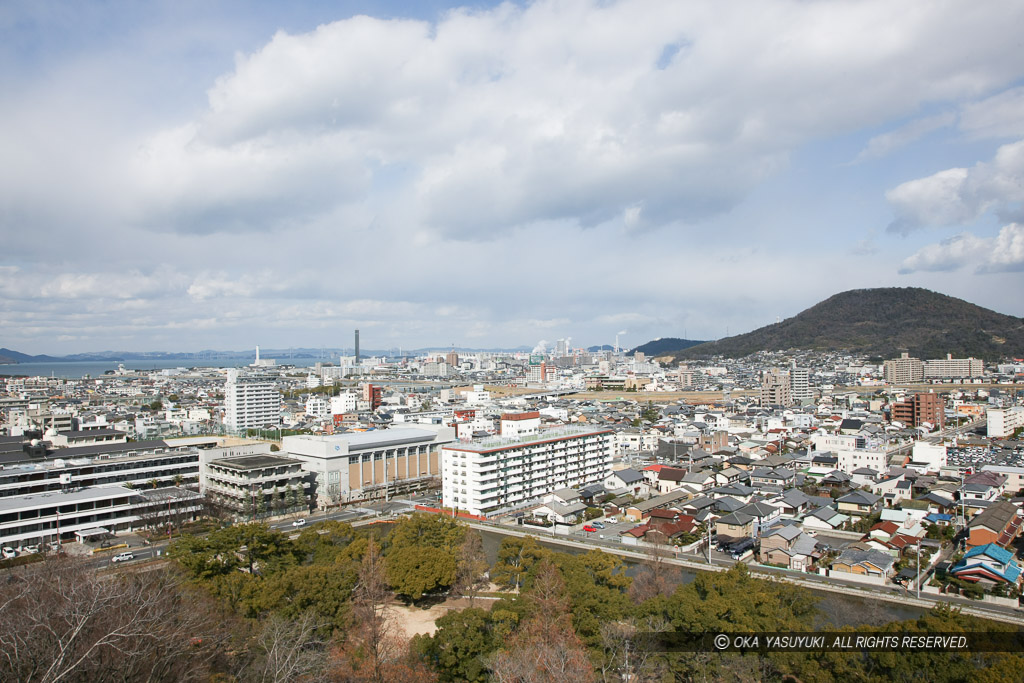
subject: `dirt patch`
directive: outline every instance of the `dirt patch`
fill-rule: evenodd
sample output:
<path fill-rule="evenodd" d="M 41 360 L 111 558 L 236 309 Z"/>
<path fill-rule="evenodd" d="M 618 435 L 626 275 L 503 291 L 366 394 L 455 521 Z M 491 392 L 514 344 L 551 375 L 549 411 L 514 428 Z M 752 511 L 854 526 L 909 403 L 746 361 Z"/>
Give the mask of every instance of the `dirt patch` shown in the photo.
<path fill-rule="evenodd" d="M 490 610 L 497 600 L 493 598 L 486 598 L 476 597 L 471 606 L 469 598 L 450 598 L 427 607 L 407 606 L 402 603 L 397 602 L 389 606 L 389 610 L 396 625 L 408 637 L 418 634 L 432 635 L 436 630 L 435 621 L 450 611 L 456 611 L 471 607 Z"/>

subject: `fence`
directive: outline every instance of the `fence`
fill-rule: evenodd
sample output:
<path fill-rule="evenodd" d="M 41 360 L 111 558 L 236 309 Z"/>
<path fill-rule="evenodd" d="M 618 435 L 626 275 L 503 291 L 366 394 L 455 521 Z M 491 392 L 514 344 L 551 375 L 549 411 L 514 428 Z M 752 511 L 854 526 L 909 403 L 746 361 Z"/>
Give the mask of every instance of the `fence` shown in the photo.
<path fill-rule="evenodd" d="M 452 511 L 449 509 L 436 508 L 418 504 L 414 506 L 416 510 L 440 514 L 447 515 L 451 515 Z M 455 514 L 458 518 L 474 520 L 475 521 L 487 521 L 486 517 L 467 513 L 469 512 L 456 511 Z"/>

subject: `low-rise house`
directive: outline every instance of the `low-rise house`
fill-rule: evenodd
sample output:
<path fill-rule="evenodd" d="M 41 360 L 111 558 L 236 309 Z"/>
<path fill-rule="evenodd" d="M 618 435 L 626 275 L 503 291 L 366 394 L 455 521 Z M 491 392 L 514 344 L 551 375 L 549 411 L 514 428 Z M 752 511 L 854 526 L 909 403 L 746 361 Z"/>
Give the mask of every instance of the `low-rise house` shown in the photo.
<path fill-rule="evenodd" d="M 741 484 L 732 484 L 730 485 L 720 486 L 713 488 L 706 492 L 708 496 L 713 498 L 732 497 L 745 503 L 749 502 L 751 497 L 757 492 L 751 487 Z"/>
<path fill-rule="evenodd" d="M 661 466 L 657 472 L 657 476 L 653 488 L 661 494 L 668 493 L 679 489 L 684 479 L 689 473 L 687 469 Z"/>
<path fill-rule="evenodd" d="M 726 541 L 731 542 L 754 537 L 755 518 L 751 515 L 738 511 L 719 518 L 716 522 L 716 532 L 720 541 Z"/>
<path fill-rule="evenodd" d="M 796 571 L 808 571 L 820 554 L 816 549 L 816 539 L 808 533 L 802 531 L 795 525 L 789 525 L 769 530 L 761 539 L 760 562 L 781 565 Z"/>
<path fill-rule="evenodd" d="M 633 495 L 646 495 L 647 493 L 645 480 L 643 474 L 631 468 L 626 468 L 621 470 L 613 471 L 610 475 L 605 478 L 604 483 L 605 488 L 610 490 L 619 491 L 624 490 Z"/>
<path fill-rule="evenodd" d="M 848 548 L 831 564 L 831 571 L 838 574 L 845 573 L 866 576 L 882 577 L 887 578 L 892 575 L 895 563 L 895 558 L 887 553 L 872 549 L 867 550 Z"/>
<path fill-rule="evenodd" d="M 558 502 L 551 501 L 534 509 L 533 513 L 535 517 L 545 518 L 550 521 L 561 524 L 575 524 L 582 520 L 583 514 L 587 507 L 582 501 L 578 501 L 570 505 L 564 505 Z"/>
<path fill-rule="evenodd" d="M 864 516 L 872 514 L 880 509 L 882 505 L 882 500 L 880 496 L 865 491 L 855 490 L 837 499 L 837 508 L 840 512 L 860 516 Z"/>
<path fill-rule="evenodd" d="M 849 477 L 850 485 L 857 488 L 866 486 L 870 487 L 874 485 L 878 478 L 879 472 L 869 467 L 860 467 L 849 473 Z"/>
<path fill-rule="evenodd" d="M 750 477 L 751 485 L 759 488 L 767 486 L 770 487 L 778 487 L 784 489 L 792 484 L 796 474 L 791 470 L 784 467 L 778 467 L 773 469 L 761 468 L 757 468 L 751 473 Z"/>
<path fill-rule="evenodd" d="M 950 569 L 949 573 L 959 579 L 978 583 L 1007 584 L 1013 586 L 1019 586 L 1021 582 L 1021 568 L 1014 558 L 1014 553 L 994 543 L 990 543 L 970 549 L 959 562 Z"/>
<path fill-rule="evenodd" d="M 966 543 L 968 547 L 976 547 L 994 543 L 1006 548 L 1020 535 L 1022 521 L 1019 508 L 1012 503 L 1005 501 L 998 501 L 993 503 L 971 520 L 968 524 L 968 536 Z"/>
<path fill-rule="evenodd" d="M 802 491 L 798 489 L 786 489 L 781 496 L 773 501 L 775 505 L 781 506 L 782 514 L 791 517 L 798 517 L 807 511 L 810 506 L 810 497 Z"/>
<path fill-rule="evenodd" d="M 755 521 L 753 531 L 754 537 L 760 536 L 763 531 L 768 529 L 781 515 L 782 511 L 780 507 L 776 507 L 763 502 L 759 502 L 749 504 L 741 508 L 738 512 L 747 514 L 753 517 Z"/>
<path fill-rule="evenodd" d="M 715 486 L 715 476 L 713 471 L 709 470 L 703 470 L 686 473 L 680 482 L 680 486 L 688 489 L 696 493 L 709 490 Z"/>
<path fill-rule="evenodd" d="M 802 521 L 802 525 L 807 529 L 813 529 L 830 530 L 842 528 L 851 518 L 847 515 L 840 513 L 835 509 L 830 506 L 825 506 L 817 509 L 805 516 Z"/>
<path fill-rule="evenodd" d="M 682 509 L 683 504 L 689 497 L 688 493 L 681 491 L 673 492 L 631 505 L 625 509 L 624 516 L 631 521 L 637 522 L 646 519 L 650 516 L 650 512 L 656 509 L 671 509 L 669 508 Z"/>
<path fill-rule="evenodd" d="M 922 496 L 919 500 L 927 501 L 928 505 L 928 509 L 929 513 L 942 514 L 950 514 L 956 511 L 957 504 L 953 499 L 948 497 L 937 491 L 931 491 Z"/>
<path fill-rule="evenodd" d="M 567 506 L 582 502 L 582 497 L 578 491 L 570 488 L 563 488 L 546 495 L 543 499 L 544 503 L 555 502 Z"/>
<path fill-rule="evenodd" d="M 826 488 L 835 489 L 846 489 L 851 487 L 852 483 L 851 476 L 839 470 L 835 470 L 821 478 L 819 485 Z"/>
<path fill-rule="evenodd" d="M 748 477 L 748 473 L 737 467 L 729 466 L 714 474 L 717 485 L 722 486 L 741 482 Z"/>

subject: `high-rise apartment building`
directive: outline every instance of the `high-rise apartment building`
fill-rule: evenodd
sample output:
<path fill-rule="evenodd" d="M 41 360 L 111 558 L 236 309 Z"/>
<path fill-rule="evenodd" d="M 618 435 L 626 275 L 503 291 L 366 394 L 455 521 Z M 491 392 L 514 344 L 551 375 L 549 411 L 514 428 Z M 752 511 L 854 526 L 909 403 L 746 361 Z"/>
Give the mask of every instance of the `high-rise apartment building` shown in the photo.
<path fill-rule="evenodd" d="M 799 368 L 794 365 L 790 370 L 790 391 L 792 402 L 799 403 L 812 398 L 809 382 L 809 370 L 806 368 Z"/>
<path fill-rule="evenodd" d="M 981 377 L 984 373 L 984 361 L 972 357 L 960 359 L 955 359 L 948 353 L 945 359 L 926 360 L 923 364 L 924 378 L 964 378 Z"/>
<path fill-rule="evenodd" d="M 883 373 L 885 382 L 891 384 L 902 384 L 918 382 L 924 380 L 924 366 L 921 360 L 916 358 L 911 358 L 908 353 L 904 352 L 899 359 L 886 360 L 883 365 Z"/>
<path fill-rule="evenodd" d="M 793 403 L 790 386 L 790 377 L 788 372 L 773 368 L 762 372 L 760 395 L 760 406 L 789 406 Z"/>
<path fill-rule="evenodd" d="M 945 406 L 944 401 L 940 395 L 932 393 L 918 393 L 910 397 L 892 404 L 890 408 L 891 412 L 891 420 L 898 421 L 909 427 L 918 427 L 925 423 L 940 428 L 944 427 L 945 421 Z"/>
<path fill-rule="evenodd" d="M 239 431 L 252 428 L 275 427 L 280 425 L 281 395 L 275 383 L 266 377 L 242 374 L 236 369 L 228 369 L 225 387 L 225 424 L 228 430 Z"/>
<path fill-rule="evenodd" d="M 580 487 L 590 484 L 601 484 L 610 473 L 615 433 L 611 430 L 565 427 L 535 434 L 513 437 L 492 437 L 469 443 L 449 444 L 442 448 L 442 470 L 443 504 L 480 515 L 491 514 L 504 509 L 523 505 L 559 489 Z"/>

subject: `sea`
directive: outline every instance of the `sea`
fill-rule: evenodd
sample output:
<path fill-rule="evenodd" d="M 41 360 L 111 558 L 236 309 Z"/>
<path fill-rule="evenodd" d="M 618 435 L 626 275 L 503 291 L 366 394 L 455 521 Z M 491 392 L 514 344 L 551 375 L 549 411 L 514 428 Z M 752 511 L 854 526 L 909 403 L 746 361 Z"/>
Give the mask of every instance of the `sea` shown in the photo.
<path fill-rule="evenodd" d="M 68 379 L 80 379 L 86 376 L 98 377 L 109 371 L 116 371 L 119 365 L 123 365 L 125 369 L 146 371 L 181 368 L 218 368 L 247 367 L 252 361 L 240 359 L 228 360 L 150 360 L 48 362 L 8 364 L 0 365 L 0 376 L 38 376 Z M 297 365 L 313 365 L 316 361 L 311 358 L 293 361 Z"/>

